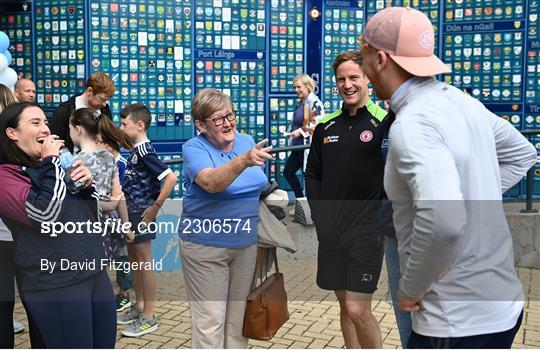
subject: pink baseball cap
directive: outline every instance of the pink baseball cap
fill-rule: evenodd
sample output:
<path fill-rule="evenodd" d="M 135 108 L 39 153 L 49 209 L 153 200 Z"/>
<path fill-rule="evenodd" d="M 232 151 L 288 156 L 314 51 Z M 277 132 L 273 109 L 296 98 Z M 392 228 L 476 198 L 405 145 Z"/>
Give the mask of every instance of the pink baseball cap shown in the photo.
<path fill-rule="evenodd" d="M 433 26 L 425 14 L 409 7 L 389 7 L 375 14 L 368 22 L 365 29 L 363 40 L 376 49 L 384 51 L 402 68 L 408 72 L 416 76 L 433 76 L 438 74 L 451 72 L 450 68 L 443 63 L 438 57 L 434 55 L 434 47 L 435 43 Z"/>

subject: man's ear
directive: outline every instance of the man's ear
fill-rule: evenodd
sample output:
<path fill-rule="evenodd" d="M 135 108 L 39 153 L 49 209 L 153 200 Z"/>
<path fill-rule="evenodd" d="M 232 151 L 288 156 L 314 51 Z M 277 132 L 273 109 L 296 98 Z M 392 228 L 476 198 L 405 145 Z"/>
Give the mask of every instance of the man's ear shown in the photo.
<path fill-rule="evenodd" d="M 92 87 L 88 87 L 85 91 L 87 94 L 92 95 L 93 95 L 93 91 Z"/>
<path fill-rule="evenodd" d="M 136 121 L 138 122 L 136 123 L 138 128 L 141 130 L 145 130 L 145 125 L 143 121 L 142 120 L 138 120 L 140 121 Z"/>
<path fill-rule="evenodd" d="M 18 139 L 16 130 L 14 128 L 8 127 L 5 132 L 7 136 L 10 140 L 17 141 Z"/>
<path fill-rule="evenodd" d="M 386 67 L 386 66 L 389 62 L 388 63 L 389 58 L 388 54 L 382 51 L 377 51 L 377 69 L 380 70 L 381 70 Z"/>

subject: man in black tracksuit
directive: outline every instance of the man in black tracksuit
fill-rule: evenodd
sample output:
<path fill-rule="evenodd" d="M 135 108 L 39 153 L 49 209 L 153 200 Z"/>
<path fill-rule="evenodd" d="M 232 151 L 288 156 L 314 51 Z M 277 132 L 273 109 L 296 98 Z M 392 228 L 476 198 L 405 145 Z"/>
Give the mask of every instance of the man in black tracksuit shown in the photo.
<path fill-rule="evenodd" d="M 308 158 L 305 176 L 307 195 L 319 239 L 317 285 L 323 289 L 334 290 L 340 303 L 342 331 L 347 348 L 382 348 L 382 341 L 377 321 L 371 313 L 371 298 L 376 289 L 382 265 L 384 241 L 384 231 L 378 218 L 383 188 L 384 160 L 381 150 L 388 125 L 387 112 L 370 100 L 367 79 L 361 70 L 358 52 L 350 50 L 336 57 L 333 66 L 338 88 L 344 102 L 342 109 L 326 116 L 315 129 Z"/>

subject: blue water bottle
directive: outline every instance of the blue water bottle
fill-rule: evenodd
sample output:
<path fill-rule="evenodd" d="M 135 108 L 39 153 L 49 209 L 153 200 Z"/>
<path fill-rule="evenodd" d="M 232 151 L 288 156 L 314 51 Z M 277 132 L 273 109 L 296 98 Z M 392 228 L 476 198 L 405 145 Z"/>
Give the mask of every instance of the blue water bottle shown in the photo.
<path fill-rule="evenodd" d="M 59 151 L 59 157 L 61 166 L 65 171 L 65 173 L 67 188 L 72 194 L 77 194 L 81 190 L 87 187 L 86 183 L 79 181 L 75 181 L 71 178 L 71 174 L 74 169 L 73 164 L 75 160 L 74 157 L 67 147 L 63 146 Z"/>

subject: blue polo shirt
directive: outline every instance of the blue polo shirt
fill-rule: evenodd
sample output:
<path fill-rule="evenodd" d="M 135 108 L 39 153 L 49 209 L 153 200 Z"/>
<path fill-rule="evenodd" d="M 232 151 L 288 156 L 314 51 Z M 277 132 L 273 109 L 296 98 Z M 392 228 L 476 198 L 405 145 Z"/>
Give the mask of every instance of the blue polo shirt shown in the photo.
<path fill-rule="evenodd" d="M 255 146 L 254 140 L 248 135 L 237 133 L 235 137 L 233 148 L 231 152 L 222 152 L 209 143 L 204 135 L 199 135 L 186 142 L 183 147 L 184 166 L 182 171 L 184 188 L 183 211 L 179 226 L 179 235 L 181 239 L 203 245 L 228 248 L 241 248 L 253 245 L 258 242 L 257 230 L 259 218 L 259 195 L 268 182 L 267 178 L 261 167 L 250 167 L 244 170 L 224 191 L 217 193 L 209 193 L 193 182 L 200 170 L 207 168 L 216 168 L 241 155 Z"/>

